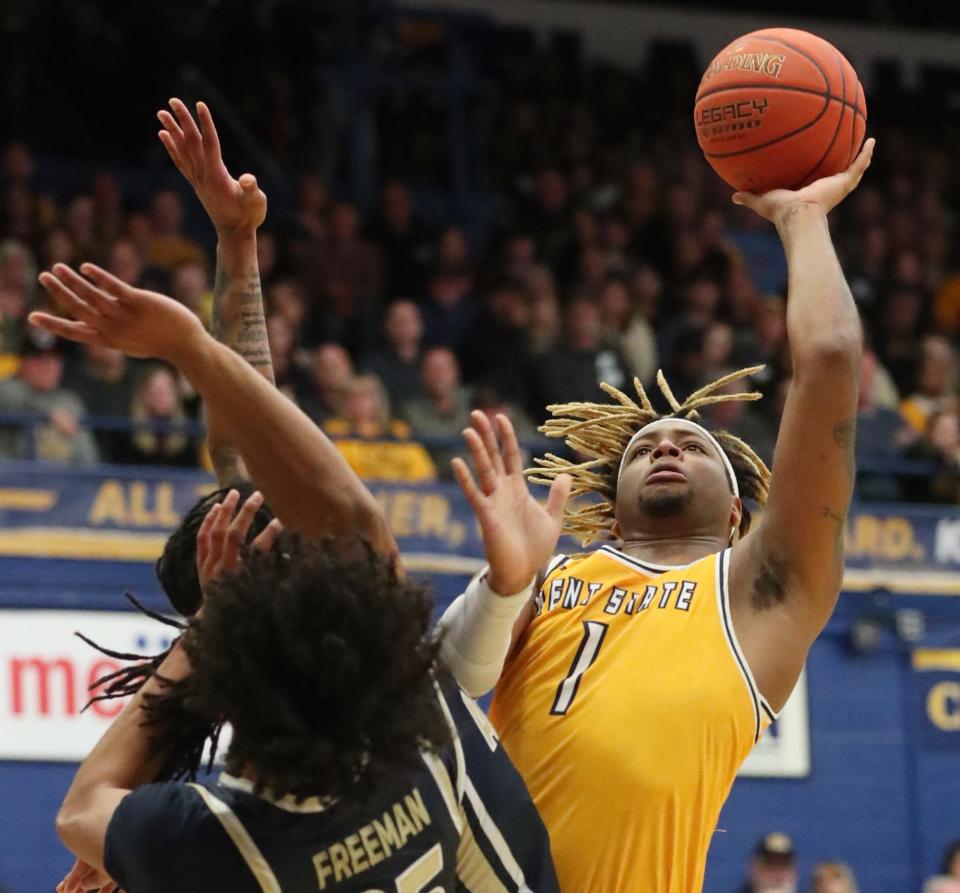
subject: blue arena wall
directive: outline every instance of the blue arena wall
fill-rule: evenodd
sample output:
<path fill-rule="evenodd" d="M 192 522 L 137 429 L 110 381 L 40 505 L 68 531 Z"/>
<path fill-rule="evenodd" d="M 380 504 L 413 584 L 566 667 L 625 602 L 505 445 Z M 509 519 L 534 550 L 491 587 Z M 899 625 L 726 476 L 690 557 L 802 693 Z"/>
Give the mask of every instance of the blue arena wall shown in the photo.
<path fill-rule="evenodd" d="M 724 810 L 711 850 L 706 889 L 710 893 L 730 893 L 741 881 L 750 850 L 760 836 L 775 828 L 793 835 L 805 877 L 818 859 L 839 858 L 851 863 L 864 891 L 918 891 L 921 879 L 935 871 L 947 841 L 960 837 L 960 552 L 956 545 L 960 511 L 897 506 L 857 508 L 850 520 L 848 587 L 829 626 L 812 651 L 807 666 L 810 768 L 805 778 L 739 778 Z M 83 629 L 83 611 L 125 611 L 121 592 L 129 589 L 154 609 L 163 605 L 152 574 L 152 564 L 177 516 L 212 482 L 198 473 L 104 468 L 79 472 L 15 464 L 0 469 L 0 620 L 32 611 L 76 611 L 76 628 Z M 74 763 L 0 760 L 0 887 L 14 893 L 51 890 L 71 863 L 54 835 L 53 818 L 74 770 Z M 480 543 L 472 516 L 456 488 L 445 484 L 417 486 L 371 484 L 396 530 L 408 567 L 435 582 L 439 609 L 458 593 L 479 561 Z M 871 633 L 858 651 L 850 646 L 855 630 Z M 0 750 L 5 728 L 0 717 Z"/>

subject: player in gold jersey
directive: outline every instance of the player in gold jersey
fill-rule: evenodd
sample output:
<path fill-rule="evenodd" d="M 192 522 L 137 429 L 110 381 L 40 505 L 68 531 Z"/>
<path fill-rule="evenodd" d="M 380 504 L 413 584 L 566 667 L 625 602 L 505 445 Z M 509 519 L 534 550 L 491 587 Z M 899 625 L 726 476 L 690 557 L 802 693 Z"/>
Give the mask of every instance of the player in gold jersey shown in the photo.
<path fill-rule="evenodd" d="M 639 402 L 607 386 L 616 403 L 555 405 L 544 433 L 562 438 L 589 462 L 542 459 L 535 479 L 545 483 L 570 474 L 575 495 L 595 497 L 567 508 L 565 529 L 587 541 L 614 540 L 587 555 L 555 558 L 514 626 L 510 652 L 496 688 L 491 715 L 505 748 L 522 774 L 549 830 L 561 888 L 568 893 L 688 893 L 701 890 L 708 845 L 737 769 L 789 697 L 811 646 L 835 607 L 843 572 L 843 531 L 854 482 L 854 430 L 861 337 L 858 315 L 831 242 L 826 215 L 856 187 L 871 161 L 872 139 L 847 171 L 796 191 L 779 190 L 760 196 L 737 194 L 733 199 L 774 223 L 785 248 L 789 270 L 787 327 L 794 370 L 774 456 L 774 476 L 746 444 L 722 432 L 711 433 L 697 422 L 697 409 L 712 402 L 758 397 L 718 393 L 736 374 L 678 402 L 661 376 L 657 380 L 673 412 L 660 418 L 637 382 Z M 482 488 L 491 489 L 496 473 L 494 450 L 473 449 Z M 765 507 L 753 528 L 745 498 Z M 468 632 L 489 639 L 491 625 L 475 622 Z M 454 624 L 453 648 L 465 632 Z"/>

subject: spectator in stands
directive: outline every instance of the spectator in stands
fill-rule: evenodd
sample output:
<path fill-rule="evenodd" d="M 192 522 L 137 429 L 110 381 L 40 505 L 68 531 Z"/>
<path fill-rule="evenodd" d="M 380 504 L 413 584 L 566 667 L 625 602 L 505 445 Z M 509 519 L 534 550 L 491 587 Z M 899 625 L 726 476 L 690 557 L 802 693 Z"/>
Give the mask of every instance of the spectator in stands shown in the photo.
<path fill-rule="evenodd" d="M 124 207 L 122 192 L 114 175 L 108 171 L 99 171 L 93 179 L 92 188 L 92 196 L 99 235 L 103 243 L 107 244 L 111 243 L 121 236 L 124 228 Z"/>
<path fill-rule="evenodd" d="M 285 317 L 275 314 L 268 317 L 266 321 L 267 336 L 271 355 L 276 385 L 290 399 L 298 404 L 303 390 L 309 386 L 296 363 L 295 356 L 296 336 L 289 322 Z"/>
<path fill-rule="evenodd" d="M 460 370 L 456 357 L 449 349 L 437 347 L 426 350 L 421 365 L 421 395 L 404 405 L 403 415 L 409 423 L 416 437 L 430 439 L 440 438 L 455 441 L 459 447 L 459 437 L 464 428 L 468 426 L 472 396 L 470 391 L 462 386 Z M 452 475 L 450 460 L 460 453 L 458 449 L 442 446 L 428 445 L 439 475 L 448 478 Z"/>
<path fill-rule="evenodd" d="M 927 428 L 930 417 L 957 396 L 957 366 L 955 353 L 949 341 L 942 336 L 932 335 L 924 338 L 921 346 L 919 366 L 916 373 L 917 389 L 900 404 L 900 412 L 915 431 L 921 433 Z"/>
<path fill-rule="evenodd" d="M 183 399 L 178 390 L 177 378 L 168 366 L 156 364 L 142 376 L 135 389 L 130 412 L 131 422 L 143 424 L 129 435 L 122 459 L 125 463 L 151 465 L 196 466 L 198 459 L 196 440 L 180 427 L 189 422 Z M 151 427 L 152 422 L 164 427 Z"/>
<path fill-rule="evenodd" d="M 12 373 L 14 369 L 8 360 L 15 360 L 23 345 L 28 308 L 24 292 L 19 289 L 7 287 L 0 283 L 0 323 L 2 334 L 0 338 L 0 350 L 4 358 L 0 371 L 0 378 Z"/>
<path fill-rule="evenodd" d="M 176 266 L 171 277 L 171 296 L 194 312 L 204 323 L 205 327 L 210 328 L 213 309 L 213 298 L 207 270 L 204 264 L 193 261 L 185 261 Z"/>
<path fill-rule="evenodd" d="M 877 315 L 874 319 L 873 342 L 880 360 L 891 376 L 900 394 L 911 394 L 915 388 L 919 341 L 923 327 L 923 295 L 918 289 L 908 287 L 895 289 L 882 302 Z"/>
<path fill-rule="evenodd" d="M 98 227 L 95 202 L 90 195 L 80 195 L 73 198 L 68 204 L 63 217 L 63 223 L 75 246 L 79 255 L 84 257 L 99 256 L 102 248 Z"/>
<path fill-rule="evenodd" d="M 436 268 L 428 278 L 427 292 L 428 298 L 423 307 L 423 317 L 425 329 L 424 342 L 429 345 L 446 347 L 456 352 L 460 350 L 478 315 L 477 307 L 472 297 L 473 275 L 467 267 L 452 268 Z"/>
<path fill-rule="evenodd" d="M 182 263 L 193 262 L 202 265 L 206 264 L 206 255 L 200 245 L 182 233 L 183 216 L 182 200 L 174 190 L 165 189 L 157 192 L 153 197 L 150 220 L 150 237 L 145 256 L 148 263 L 171 273 Z"/>
<path fill-rule="evenodd" d="M 133 403 L 136 375 L 133 363 L 120 351 L 96 345 L 83 345 L 80 362 L 68 367 L 70 372 L 69 379 L 72 389 L 82 401 L 91 416 L 104 417 L 120 420 L 128 418 Z M 130 433 L 121 429 L 93 429 L 102 462 L 123 462 Z"/>
<path fill-rule="evenodd" d="M 318 241 L 324 238 L 328 233 L 327 220 L 330 208 L 330 194 L 326 183 L 317 173 L 306 173 L 299 178 L 297 197 L 297 211 L 295 221 L 295 238 L 311 241 Z"/>
<path fill-rule="evenodd" d="M 858 893 L 856 882 L 852 871 L 849 866 L 842 862 L 836 861 L 826 861 L 818 864 L 814 869 L 811 893 Z"/>
<path fill-rule="evenodd" d="M 360 237 L 360 218 L 356 207 L 348 202 L 337 202 L 330 212 L 328 232 L 324 237 L 311 246 L 308 254 L 301 259 L 302 278 L 309 292 L 320 300 L 324 312 L 337 320 L 344 321 L 355 320 L 365 305 L 379 297 L 381 287 L 382 263 L 379 248 Z"/>
<path fill-rule="evenodd" d="M 429 454 L 421 444 L 408 441 L 412 432 L 408 423 L 391 417 L 389 397 L 382 383 L 374 374 L 355 376 L 347 387 L 343 403 L 343 416 L 327 420 L 323 425 L 324 432 L 339 439 L 336 444 L 355 472 L 362 477 L 399 480 L 428 480 L 436 477 L 436 472 Z"/>
<path fill-rule="evenodd" d="M 392 180 L 383 187 L 379 214 L 367 233 L 372 242 L 379 245 L 383 255 L 384 281 L 391 294 L 416 295 L 422 291 L 432 238 L 431 230 L 415 215 L 409 184 L 399 180 Z"/>
<path fill-rule="evenodd" d="M 420 308 L 411 301 L 402 299 L 393 302 L 387 309 L 383 329 L 383 347 L 365 356 L 362 365 L 365 370 L 377 376 L 387 389 L 391 403 L 396 406 L 402 406 L 417 396 L 420 390 L 420 368 L 422 356 L 423 324 Z"/>
<path fill-rule="evenodd" d="M 915 443 L 919 437 L 897 410 L 878 404 L 876 380 L 883 370 L 875 353 L 868 348 L 862 353 L 856 433 L 856 460 L 866 466 L 858 470 L 858 494 L 861 498 L 871 500 L 895 500 L 901 497 L 901 488 L 896 476 L 892 471 L 873 472 L 869 464 L 879 462 L 892 463 L 904 456 L 905 451 Z"/>
<path fill-rule="evenodd" d="M 474 385 L 484 384 L 493 386 L 506 400 L 525 406 L 529 396 L 528 384 L 531 360 L 528 346 L 530 317 L 529 309 L 522 287 L 510 281 L 496 283 L 486 296 L 484 307 L 470 331 L 470 336 L 460 353 L 465 378 Z"/>
<path fill-rule="evenodd" d="M 72 238 L 67 230 L 62 227 L 55 227 L 47 232 L 43 243 L 41 255 L 43 269 L 49 269 L 57 263 L 72 265 L 78 261 L 78 253 Z"/>
<path fill-rule="evenodd" d="M 908 479 L 906 494 L 911 501 L 933 502 L 951 504 L 960 504 L 960 411 L 955 400 L 935 412 L 929 419 L 925 435 L 906 451 L 909 458 L 932 463 L 935 469 L 928 475 L 922 477 L 912 476 Z"/>
<path fill-rule="evenodd" d="M 322 345 L 313 352 L 309 376 L 300 386 L 298 402 L 306 413 L 318 424 L 343 412 L 343 402 L 347 388 L 354 375 L 353 365 L 350 356 L 344 348 L 338 344 L 328 343 Z"/>
<path fill-rule="evenodd" d="M 561 313 L 558 300 L 555 294 L 551 291 L 538 294 L 529 299 L 530 328 L 529 333 L 529 350 L 532 358 L 539 358 L 549 354 L 558 346 L 562 332 L 562 324 Z M 539 417 L 539 409 L 535 414 Z"/>
<path fill-rule="evenodd" d="M 28 302 L 36 292 L 36 283 L 37 267 L 32 253 L 25 243 L 13 239 L 9 239 L 0 243 L 0 287 L 17 292 L 23 296 Z"/>
<path fill-rule="evenodd" d="M 271 316 L 275 316 L 283 318 L 290 328 L 294 336 L 295 341 L 298 345 L 306 336 L 306 329 L 309 313 L 307 296 L 301 282 L 293 278 L 285 278 L 277 281 L 269 287 L 266 293 L 267 304 Z"/>
<path fill-rule="evenodd" d="M 770 832 L 762 838 L 756 847 L 749 868 L 749 880 L 739 889 L 738 893 L 796 893 L 798 882 L 798 876 L 795 853 L 792 841 L 789 836 L 781 832 Z"/>
<path fill-rule="evenodd" d="M 31 427 L 7 427 L 0 432 L 0 456 L 7 458 L 33 458 L 82 465 L 98 461 L 98 451 L 91 432 L 81 427 L 80 420 L 87 415 L 86 407 L 74 392 L 62 386 L 64 362 L 61 343 L 45 332 L 30 328 L 26 333 L 19 374 L 0 382 L 0 412 L 41 414 L 47 419 Z"/>
<path fill-rule="evenodd" d="M 602 380 L 622 389 L 629 381 L 628 367 L 618 350 L 602 343 L 599 309 L 589 300 L 577 299 L 569 306 L 566 316 L 566 338 L 563 342 L 536 362 L 533 378 L 534 396 L 532 405 L 542 418 L 545 406 L 552 403 L 596 400 L 600 394 L 598 385 Z"/>
<path fill-rule="evenodd" d="M 780 420 L 768 408 L 765 401 L 753 403 L 742 401 L 731 401 L 716 404 L 705 408 L 703 414 L 710 424 L 719 429 L 727 431 L 749 443 L 769 467 L 771 464 Z M 721 394 L 743 393 L 756 388 L 756 382 L 749 380 L 739 380 L 722 388 L 716 393 Z M 737 370 L 731 367 L 719 366 L 709 372 L 709 379 L 715 380 Z"/>
<path fill-rule="evenodd" d="M 627 364 L 630 374 L 638 377 L 646 384 L 652 382 L 657 368 L 658 355 L 654 331 L 647 319 L 634 307 L 630 290 L 624 278 L 619 276 L 608 276 L 601 290 L 600 301 L 604 340 L 620 352 Z"/>
<path fill-rule="evenodd" d="M 521 407 L 505 399 L 503 395 L 495 386 L 488 384 L 481 384 L 474 389 L 473 408 L 485 412 L 493 425 L 496 415 L 503 414 L 511 421 L 521 445 L 539 440 L 540 436 L 535 425 Z"/>
<path fill-rule="evenodd" d="M 575 237 L 569 198 L 568 184 L 561 170 L 555 167 L 547 167 L 535 174 L 534 191 L 531 198 L 521 210 L 521 226 L 527 232 L 533 234 L 537 242 L 539 256 L 553 266 L 560 265 L 568 255 L 575 242 Z"/>
<path fill-rule="evenodd" d="M 124 237 L 115 241 L 110 248 L 107 259 L 106 268 L 113 274 L 124 281 L 136 287 L 142 287 L 145 264 L 143 256 L 135 241 Z"/>

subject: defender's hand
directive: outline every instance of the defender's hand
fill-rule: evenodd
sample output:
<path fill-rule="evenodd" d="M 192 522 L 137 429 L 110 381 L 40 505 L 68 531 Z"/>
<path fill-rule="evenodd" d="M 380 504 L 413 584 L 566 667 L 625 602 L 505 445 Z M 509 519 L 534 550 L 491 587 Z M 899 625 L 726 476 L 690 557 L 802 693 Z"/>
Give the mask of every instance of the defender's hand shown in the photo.
<path fill-rule="evenodd" d="M 156 357 L 178 365 L 178 360 L 201 348 L 206 335 L 199 319 L 182 304 L 161 294 L 131 287 L 94 264 L 81 265 L 83 277 L 65 264 L 55 264 L 53 271 L 40 274 L 39 281 L 63 310 L 72 318 L 66 319 L 43 312 L 30 313 L 29 322 L 68 340 L 115 348 L 133 357 Z"/>
<path fill-rule="evenodd" d="M 856 159 L 844 172 L 820 179 L 799 190 L 776 189 L 761 195 L 745 192 L 736 192 L 732 199 L 735 204 L 747 207 L 778 226 L 782 223 L 789 209 L 796 205 L 809 205 L 817 207 L 826 215 L 858 186 L 871 161 L 876 140 L 871 138 L 866 141 Z"/>
<path fill-rule="evenodd" d="M 201 588 L 205 594 L 208 584 L 234 572 L 240 567 L 244 545 L 254 518 L 264 501 L 261 492 L 255 491 L 237 511 L 239 492 L 232 489 L 222 502 L 211 507 L 204 519 L 197 535 L 197 568 Z M 249 546 L 254 550 L 269 550 L 283 528 L 279 519 L 273 519 Z"/>
<path fill-rule="evenodd" d="M 264 222 L 267 206 L 266 196 L 257 186 L 256 178 L 250 173 L 242 174 L 239 180 L 232 177 L 222 159 L 219 140 L 209 108 L 202 101 L 196 104 L 198 126 L 186 105 L 180 99 L 172 98 L 170 104 L 173 114 L 165 110 L 158 111 L 157 115 L 164 128 L 158 135 L 175 165 L 190 183 L 220 235 L 251 234 Z"/>
<path fill-rule="evenodd" d="M 484 413 L 475 410 L 471 415 L 472 427 L 463 432 L 475 464 L 479 481 L 478 487 L 466 463 L 460 457 L 453 460 L 454 472 L 479 521 L 490 571 L 488 585 L 501 595 L 512 595 L 522 590 L 551 558 L 561 531 L 562 512 L 570 491 L 571 480 L 568 475 L 559 475 L 551 487 L 546 507 L 542 506 L 530 492 L 524 478 L 520 451 L 512 424 L 504 414 L 497 415 L 496 422 L 502 443 L 498 444 L 494 428 Z"/>

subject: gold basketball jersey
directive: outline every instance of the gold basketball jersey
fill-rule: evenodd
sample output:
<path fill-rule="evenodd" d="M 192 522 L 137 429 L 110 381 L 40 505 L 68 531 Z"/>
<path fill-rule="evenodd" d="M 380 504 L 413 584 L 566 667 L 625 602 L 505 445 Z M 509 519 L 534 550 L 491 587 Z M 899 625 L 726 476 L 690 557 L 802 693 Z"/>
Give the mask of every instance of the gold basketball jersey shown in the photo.
<path fill-rule="evenodd" d="M 729 549 L 682 567 L 653 566 L 606 546 L 582 558 L 555 558 L 536 601 L 536 613 L 520 649 L 509 660 L 495 692 L 490 715 L 507 752 L 523 776 L 548 829 L 561 888 L 566 893 L 692 893 L 701 889 L 708 846 L 723 804 L 740 765 L 775 715 L 759 695 L 731 625 L 728 589 Z"/>

